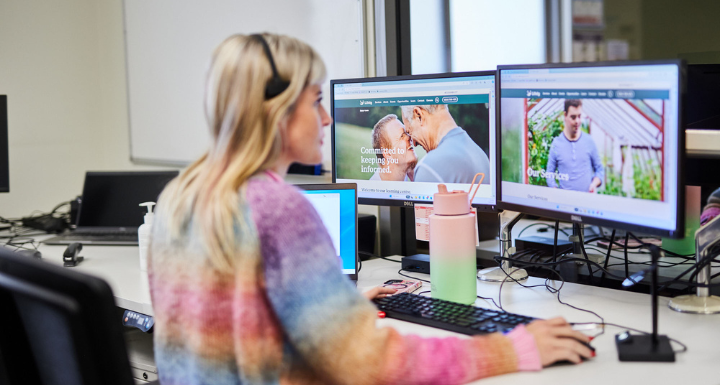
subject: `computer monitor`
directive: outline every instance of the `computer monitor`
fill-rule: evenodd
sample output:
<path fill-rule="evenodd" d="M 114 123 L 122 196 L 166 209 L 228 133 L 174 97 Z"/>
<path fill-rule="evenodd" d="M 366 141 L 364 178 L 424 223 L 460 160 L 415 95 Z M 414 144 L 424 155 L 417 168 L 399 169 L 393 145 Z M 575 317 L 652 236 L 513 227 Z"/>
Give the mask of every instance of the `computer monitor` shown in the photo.
<path fill-rule="evenodd" d="M 8 130 L 8 122 L 7 99 L 7 95 L 0 95 L 0 192 L 9 192 L 9 153 Z"/>
<path fill-rule="evenodd" d="M 336 80 L 331 81 L 331 109 L 334 122 L 332 127 L 333 181 L 343 183 L 358 183 L 358 203 L 394 206 L 412 206 L 416 203 L 431 203 L 440 183 L 445 183 L 450 190 L 468 190 L 476 173 L 484 173 L 482 183 L 472 203 L 481 210 L 494 211 L 497 197 L 495 127 L 495 71 Z"/>
<path fill-rule="evenodd" d="M 498 67 L 498 157 L 502 159 L 499 208 L 581 223 L 593 224 L 670 237 L 681 237 L 684 233 L 682 164 L 685 150 L 683 127 L 681 123 L 685 69 L 680 61 L 655 61 L 651 62 L 628 62 L 556 64 Z"/>
<path fill-rule="evenodd" d="M 358 251 L 357 228 L 357 185 L 348 183 L 341 183 L 337 184 L 311 184 L 297 185 L 314 207 L 327 229 L 338 257 L 341 261 L 343 273 L 353 280 L 358 280 Z"/>

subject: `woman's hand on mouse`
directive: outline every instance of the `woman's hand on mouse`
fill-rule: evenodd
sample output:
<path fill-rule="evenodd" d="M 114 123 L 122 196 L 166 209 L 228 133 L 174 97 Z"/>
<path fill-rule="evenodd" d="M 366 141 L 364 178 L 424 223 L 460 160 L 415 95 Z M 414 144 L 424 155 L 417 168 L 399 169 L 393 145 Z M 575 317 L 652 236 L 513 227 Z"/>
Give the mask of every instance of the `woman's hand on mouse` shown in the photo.
<path fill-rule="evenodd" d="M 363 291 L 363 295 L 370 300 L 377 298 L 382 298 L 395 293 L 398 290 L 392 288 L 384 287 L 374 287 L 364 292 Z"/>
<path fill-rule="evenodd" d="M 591 358 L 594 352 L 580 342 L 589 343 L 590 339 L 588 336 L 578 331 L 572 330 L 571 325 L 563 318 L 560 317 L 547 320 L 540 320 L 534 321 L 526 326 L 526 330 L 534 336 L 536 344 L 540 357 L 542 366 L 547 366 L 559 361 L 567 360 L 576 364 L 581 363 L 583 358 Z"/>

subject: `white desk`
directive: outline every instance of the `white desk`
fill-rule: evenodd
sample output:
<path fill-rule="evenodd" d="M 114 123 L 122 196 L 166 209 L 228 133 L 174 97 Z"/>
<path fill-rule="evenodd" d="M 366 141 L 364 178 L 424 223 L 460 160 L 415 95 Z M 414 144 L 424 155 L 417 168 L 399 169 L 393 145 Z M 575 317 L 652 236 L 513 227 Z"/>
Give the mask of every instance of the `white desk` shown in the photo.
<path fill-rule="evenodd" d="M 147 274 L 140 271 L 139 262 L 139 252 L 137 246 L 101 246 L 83 245 L 83 250 L 78 254 L 85 258 L 78 266 L 71 268 L 81 272 L 97 276 L 107 281 L 114 293 L 116 304 L 119 307 L 149 315 L 153 315 Z M 66 246 L 54 246 L 42 244 L 39 249 L 41 251 L 43 260 L 52 263 L 62 265 L 62 256 Z"/>
<path fill-rule="evenodd" d="M 504 384 L 513 383 L 546 384 L 646 384 L 720 384 L 720 376 L 712 369 L 720 360 L 720 315 L 703 316 L 678 313 L 667 308 L 668 298 L 661 297 L 659 301 L 659 332 L 684 343 L 689 348 L 687 353 L 676 354 L 676 363 L 619 363 L 613 335 L 623 330 L 611 327 L 607 328 L 605 334 L 591 342 L 596 349 L 597 357 L 580 365 L 545 368 L 541 373 L 518 373 L 482 380 L 478 384 Z M 647 331 L 651 330 L 650 296 L 646 295 L 583 285 L 566 283 L 561 292 L 561 299 L 570 304 L 593 311 L 604 317 L 605 321 Z M 502 289 L 502 306 L 507 311 L 542 318 L 562 316 L 571 322 L 599 322 L 597 317 L 560 304 L 554 295 L 542 287 L 528 289 L 506 282 Z M 358 288 L 369 288 L 383 280 L 401 277 L 397 274 L 399 264 L 383 260 L 364 261 Z M 458 335 L 454 333 L 391 319 L 378 320 L 380 325 L 396 327 L 400 332 L 437 336 Z M 500 284 L 481 282 L 478 286 L 478 295 L 494 298 L 497 303 Z M 530 277 L 525 285 L 544 284 L 544 279 Z M 495 308 L 489 301 L 478 299 L 476 306 Z M 405 273 L 409 275 L 429 280 L 429 275 Z M 430 290 L 425 282 L 423 290 Z"/>
<path fill-rule="evenodd" d="M 597 351 L 597 357 L 580 365 L 548 368 L 539 373 L 517 373 L 484 380 L 478 384 L 505 384 L 509 383 L 558 384 L 578 383 L 589 384 L 635 384 L 639 383 L 676 384 L 720 384 L 720 376 L 712 369 L 720 360 L 720 315 L 708 316 L 681 314 L 667 308 L 668 298 L 660 298 L 660 332 L 680 341 L 688 346 L 688 352 L 677 355 L 675 363 L 619 363 L 613 337 L 620 329 L 609 327 L 606 333 L 592 342 Z M 105 278 L 113 288 L 117 306 L 147 314 L 152 314 L 146 275 L 140 272 L 136 247 L 118 247 L 86 246 L 81 254 L 86 258 L 75 270 Z M 648 295 L 566 283 L 561 292 L 561 298 L 568 303 L 597 312 L 608 322 L 649 331 L 651 327 L 650 299 Z M 572 322 L 598 322 L 596 317 L 559 304 L 555 296 L 542 287 L 527 289 L 507 282 L 502 288 L 502 304 L 506 311 L 542 318 L 562 316 Z M 392 278 L 401 278 L 398 274 L 399 264 L 384 260 L 364 261 L 357 288 L 367 289 Z M 431 336 L 460 336 L 454 333 L 392 319 L 380 319 L 378 325 L 396 327 L 400 332 Z M 61 263 L 63 247 L 42 245 L 41 250 L 45 261 Z M 498 299 L 499 283 L 478 283 L 478 295 Z M 542 284 L 544 280 L 530 277 L 526 284 Z M 475 305 L 493 308 L 492 304 L 479 299 Z M 407 273 L 428 280 L 428 275 Z"/>

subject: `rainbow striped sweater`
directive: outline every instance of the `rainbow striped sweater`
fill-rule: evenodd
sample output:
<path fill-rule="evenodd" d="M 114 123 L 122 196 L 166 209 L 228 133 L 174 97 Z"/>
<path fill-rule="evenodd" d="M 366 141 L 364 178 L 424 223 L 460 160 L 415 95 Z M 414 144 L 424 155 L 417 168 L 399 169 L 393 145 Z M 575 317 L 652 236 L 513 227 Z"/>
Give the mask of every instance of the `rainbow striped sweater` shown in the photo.
<path fill-rule="evenodd" d="M 166 240 L 167 219 L 161 211 L 156 214 L 149 263 L 150 288 L 155 316 L 155 357 L 162 385 L 237 384 L 460 384 L 484 377 L 522 370 L 539 370 L 541 365 L 533 337 L 522 326 L 504 336 L 499 334 L 470 338 L 424 338 L 399 334 L 394 328 L 376 328 L 377 310 L 342 273 L 330 239 L 312 205 L 292 186 L 286 184 L 274 174 L 263 174 L 250 179 L 240 202 L 242 214 L 252 226 L 237 226 L 238 248 L 234 272 L 218 272 L 209 262 L 195 223 L 189 223 L 182 239 Z"/>

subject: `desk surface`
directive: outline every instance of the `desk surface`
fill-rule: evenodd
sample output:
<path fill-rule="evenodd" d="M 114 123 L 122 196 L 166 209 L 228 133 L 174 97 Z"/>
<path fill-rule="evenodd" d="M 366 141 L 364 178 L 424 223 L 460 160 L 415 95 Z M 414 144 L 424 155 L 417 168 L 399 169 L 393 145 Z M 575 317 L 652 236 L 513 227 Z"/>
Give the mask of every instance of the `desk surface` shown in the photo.
<path fill-rule="evenodd" d="M 677 313 L 667 308 L 668 298 L 660 297 L 659 331 L 688 345 L 688 352 L 677 355 L 675 363 L 619 363 L 613 337 L 623 329 L 608 327 L 605 333 L 592 342 L 597 351 L 597 357 L 580 365 L 548 368 L 539 373 L 519 373 L 482 380 L 481 384 L 495 384 L 524 381 L 535 384 L 595 383 L 599 384 L 644 382 L 651 383 L 720 383 L 720 379 L 711 368 L 720 361 L 720 315 L 705 316 Z M 86 258 L 76 269 L 105 279 L 113 288 L 117 306 L 147 314 L 153 314 L 148 288 L 147 275 L 139 271 L 138 247 L 86 246 L 81 254 Z M 650 300 L 649 295 L 567 283 L 561 290 L 561 299 L 573 305 L 594 311 L 604 317 L 606 322 L 649 331 L 651 327 Z M 561 316 L 572 322 L 599 322 L 597 317 L 560 304 L 555 296 L 543 287 L 525 288 L 506 282 L 502 287 L 502 305 L 506 311 L 542 318 Z M 392 278 L 402 278 L 398 275 L 399 263 L 377 259 L 363 262 L 357 287 L 362 290 L 370 288 Z M 378 320 L 378 326 L 395 326 L 401 333 L 428 336 L 461 336 L 451 332 L 391 319 Z M 499 300 L 500 283 L 478 282 L 478 295 Z M 64 247 L 43 245 L 41 249 L 45 261 L 60 264 Z M 526 285 L 542 285 L 545 280 L 530 277 Z M 476 306 L 493 308 L 492 303 L 478 299 Z M 424 274 L 407 274 L 426 279 L 430 278 Z M 427 283 L 422 290 L 430 290 Z M 560 283 L 551 281 L 556 287 Z"/>
<path fill-rule="evenodd" d="M 97 276 L 106 280 L 112 288 L 117 306 L 122 308 L 139 312 L 144 314 L 153 315 L 147 273 L 140 271 L 139 256 L 139 250 L 137 246 L 100 246 L 84 245 L 80 255 L 85 258 L 77 267 L 71 268 L 81 272 Z M 62 256 L 66 246 L 56 246 L 42 244 L 39 249 L 42 254 L 43 260 L 52 263 L 62 265 Z"/>
<path fill-rule="evenodd" d="M 680 313 L 670 310 L 667 306 L 669 298 L 661 297 L 659 301 L 659 332 L 688 345 L 688 352 L 677 354 L 675 363 L 619 363 L 613 336 L 625 329 L 608 327 L 604 333 L 591 343 L 596 349 L 597 357 L 580 365 L 545 368 L 541 373 L 518 373 L 482 380 L 477 384 L 502 384 L 511 383 L 553 384 L 581 383 L 585 384 L 676 383 L 719 384 L 720 378 L 710 369 L 720 361 L 720 348 L 717 343 L 720 339 L 720 315 L 696 315 Z M 647 331 L 651 331 L 650 295 L 641 294 L 576 284 L 565 283 L 560 293 L 563 301 L 575 306 L 594 311 L 608 322 Z M 543 285 L 533 288 L 523 288 L 516 284 L 506 283 L 502 286 L 502 306 L 506 311 L 541 318 L 564 317 L 571 322 L 600 322 L 596 316 L 559 304 L 556 296 L 544 288 L 545 279 L 530 277 L 524 285 Z M 399 264 L 383 260 L 364 261 L 358 288 L 369 288 L 386 279 L 401 278 L 397 273 Z M 427 336 L 449 336 L 458 334 L 391 319 L 378 320 L 379 325 L 396 327 L 401 333 L 409 333 Z M 499 283 L 478 282 L 478 295 L 499 300 Z M 495 308 L 489 301 L 478 299 L 475 304 L 480 307 Z M 428 280 L 429 274 L 407 274 Z M 557 288 L 561 282 L 551 281 Z M 426 282 L 423 290 L 430 290 Z M 673 344 L 676 351 L 680 347 Z"/>

